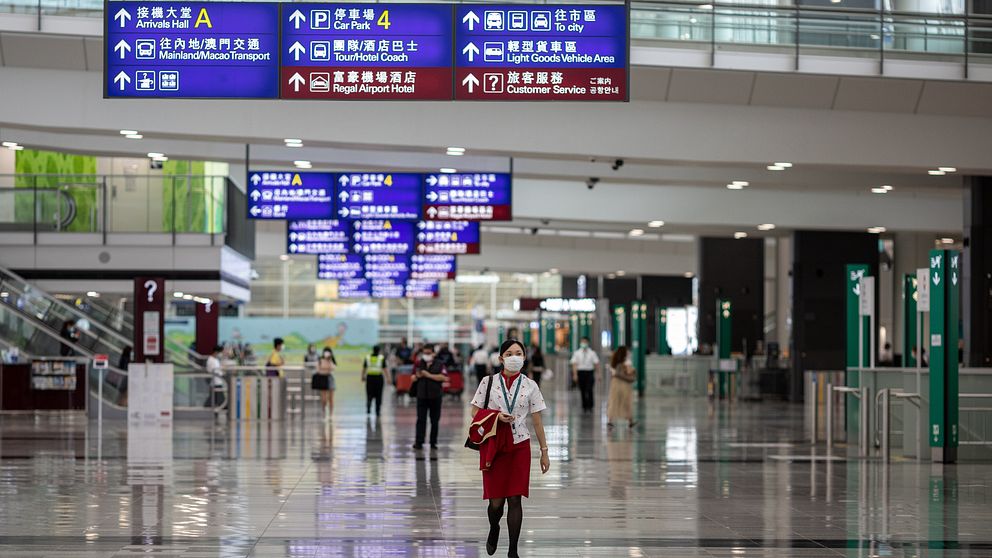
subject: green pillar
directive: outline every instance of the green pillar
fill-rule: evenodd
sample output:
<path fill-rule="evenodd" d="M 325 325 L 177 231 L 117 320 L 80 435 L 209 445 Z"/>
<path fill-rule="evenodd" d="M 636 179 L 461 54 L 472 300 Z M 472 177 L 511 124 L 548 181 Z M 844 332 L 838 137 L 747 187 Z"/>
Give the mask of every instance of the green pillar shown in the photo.
<path fill-rule="evenodd" d="M 630 319 L 631 323 L 631 345 L 632 359 L 636 371 L 637 377 L 634 388 L 641 394 L 644 394 L 645 384 L 646 351 L 647 347 L 647 304 L 642 301 L 634 301 L 631 305 Z"/>
<path fill-rule="evenodd" d="M 902 367 L 916 367 L 916 360 L 912 353 L 912 348 L 917 342 L 917 302 L 918 298 L 917 287 L 917 278 L 916 274 L 905 274 L 903 278 L 903 354 Z"/>
<path fill-rule="evenodd" d="M 522 328 L 522 341 L 526 347 L 530 348 L 531 342 L 532 331 L 529 322 L 526 327 Z"/>
<path fill-rule="evenodd" d="M 930 355 L 929 359 L 930 393 L 930 435 L 931 457 L 934 462 L 951 463 L 956 461 L 958 442 L 958 403 L 959 393 L 958 376 L 959 372 L 958 355 L 960 287 L 960 252 L 955 250 L 930 250 Z"/>
<path fill-rule="evenodd" d="M 498 344 L 501 345 L 506 339 L 506 329 L 504 325 L 500 324 L 498 328 Z"/>
<path fill-rule="evenodd" d="M 660 355 L 671 355 L 671 348 L 667 341 L 667 308 L 658 308 L 656 312 L 657 353 Z"/>
<path fill-rule="evenodd" d="M 718 351 L 717 355 L 720 360 L 731 358 L 732 336 L 732 305 L 730 300 L 722 299 L 717 299 L 717 317 L 716 338 Z M 718 397 L 723 398 L 728 397 L 728 380 L 729 372 L 717 371 L 718 385 Z"/>
<path fill-rule="evenodd" d="M 860 282 L 863 277 L 870 276 L 868 264 L 848 264 L 846 270 L 846 368 L 869 367 L 871 350 L 870 343 L 870 330 L 869 317 L 860 315 Z M 855 441 L 859 438 L 854 430 L 859 425 L 860 407 L 860 401 L 854 397 L 846 397 L 846 419 L 848 439 Z M 848 387 L 860 387 L 860 373 L 856 370 L 848 370 L 846 375 Z M 859 365 L 858 359 L 859 349 L 863 350 L 863 362 Z M 859 319 L 862 325 L 860 329 L 863 335 L 861 345 L 859 345 Z"/>
<path fill-rule="evenodd" d="M 570 330 L 571 352 L 578 350 L 580 338 L 579 323 L 579 318 L 577 314 L 573 313 L 569 318 Z"/>
<path fill-rule="evenodd" d="M 579 314 L 580 333 L 580 337 L 583 337 L 591 339 L 592 336 L 591 333 L 593 317 L 591 314 Z"/>
<path fill-rule="evenodd" d="M 612 307 L 613 329 L 611 348 L 615 350 L 621 346 L 627 345 L 627 320 L 625 307 L 621 305 L 615 305 Z"/>

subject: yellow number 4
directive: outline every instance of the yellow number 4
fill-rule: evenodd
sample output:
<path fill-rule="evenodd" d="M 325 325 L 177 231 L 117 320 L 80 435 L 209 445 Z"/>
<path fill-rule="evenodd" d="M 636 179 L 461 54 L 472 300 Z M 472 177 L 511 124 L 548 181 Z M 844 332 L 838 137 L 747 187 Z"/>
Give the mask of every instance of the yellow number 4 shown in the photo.
<path fill-rule="evenodd" d="M 384 180 L 384 184 L 387 186 L 392 186 L 393 184 L 393 180 L 391 175 L 387 175 Z"/>
<path fill-rule="evenodd" d="M 389 9 L 383 10 L 383 11 L 378 19 L 377 24 L 387 30 L 390 28 L 391 24 L 389 18 Z"/>

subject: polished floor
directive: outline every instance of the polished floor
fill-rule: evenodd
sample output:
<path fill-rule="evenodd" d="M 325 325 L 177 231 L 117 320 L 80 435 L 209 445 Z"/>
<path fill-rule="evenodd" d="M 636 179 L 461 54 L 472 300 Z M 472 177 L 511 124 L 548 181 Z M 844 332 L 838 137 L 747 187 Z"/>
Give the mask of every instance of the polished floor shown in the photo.
<path fill-rule="evenodd" d="M 79 417 L 0 416 L 0 556 L 5 557 L 374 557 L 483 557 L 487 525 L 476 454 L 463 448 L 468 397 L 444 404 L 441 447 L 436 453 L 411 451 L 415 408 L 389 393 L 381 422 L 366 419 L 361 385 L 356 378 L 338 374 L 337 410 L 331 424 L 322 423 L 312 411 L 306 421 L 212 425 L 178 421 L 171 429 L 89 421 Z M 549 410 L 545 413 L 552 458 L 552 471 L 542 477 L 535 462 L 530 500 L 526 500 L 521 556 L 660 557 L 719 556 L 811 557 L 935 556 L 958 557 L 992 556 L 992 465 L 977 463 L 942 466 L 900 460 L 889 465 L 852 459 L 823 460 L 822 452 L 804 442 L 801 407 L 780 403 L 716 404 L 703 400 L 656 396 L 637 402 L 638 427 L 609 430 L 601 413 L 585 417 L 578 409 L 578 394 L 561 386 L 545 389 Z M 505 530 L 497 556 L 506 556 Z"/>

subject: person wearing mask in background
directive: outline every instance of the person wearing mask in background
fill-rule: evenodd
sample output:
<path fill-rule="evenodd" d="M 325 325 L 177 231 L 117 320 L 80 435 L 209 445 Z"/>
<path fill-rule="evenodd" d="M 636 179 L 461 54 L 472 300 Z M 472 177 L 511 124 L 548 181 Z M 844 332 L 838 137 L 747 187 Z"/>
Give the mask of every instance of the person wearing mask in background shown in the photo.
<path fill-rule="evenodd" d="M 78 343 L 80 339 L 80 333 L 78 329 L 76 319 L 65 320 L 60 331 L 60 336 L 64 339 L 72 343 Z M 75 351 L 69 344 L 62 344 L 60 348 L 60 356 L 75 356 Z"/>
<path fill-rule="evenodd" d="M 384 385 L 388 378 L 388 372 L 384 355 L 381 354 L 381 347 L 377 345 L 373 347 L 372 353 L 365 358 L 362 369 L 362 380 L 366 385 L 366 393 L 367 397 L 366 408 L 367 414 L 371 414 L 372 404 L 375 400 L 375 410 L 377 420 L 381 415 L 381 408 Z"/>
<path fill-rule="evenodd" d="M 486 350 L 484 344 L 480 344 L 472 354 L 470 358 L 470 363 L 472 366 L 478 381 L 481 385 L 482 380 L 488 375 L 489 365 L 489 354 Z"/>
<path fill-rule="evenodd" d="M 224 349 L 222 345 L 216 345 L 206 361 L 206 371 L 211 377 L 211 398 L 207 401 L 207 405 L 211 406 L 215 413 L 219 414 L 225 408 L 226 398 L 227 386 L 221 361 Z"/>
<path fill-rule="evenodd" d="M 454 369 L 456 363 L 454 355 L 449 347 L 448 343 L 441 343 L 434 358 L 439 359 L 449 371 L 450 370 Z"/>
<path fill-rule="evenodd" d="M 545 362 L 543 354 L 539 346 L 537 345 L 533 345 L 530 359 L 529 360 L 530 368 L 528 376 L 540 387 L 542 376 L 545 370 Z"/>
<path fill-rule="evenodd" d="M 442 407 L 442 389 L 447 372 L 441 360 L 435 357 L 433 344 L 425 344 L 421 350 L 420 358 L 415 366 L 416 382 L 417 412 L 416 433 L 414 449 L 418 450 L 422 449 L 426 436 L 427 419 L 429 414 L 431 424 L 431 433 L 430 442 L 432 449 L 437 449 L 438 444 L 439 426 Z"/>
<path fill-rule="evenodd" d="M 307 351 L 304 356 L 304 361 L 305 367 L 309 370 L 315 369 L 318 361 L 321 355 L 318 353 L 314 344 L 310 343 L 307 348 Z"/>
<path fill-rule="evenodd" d="M 278 337 L 273 340 L 273 351 L 269 356 L 266 362 L 266 375 L 272 377 L 282 377 L 282 371 L 281 367 L 285 365 L 285 360 L 282 354 L 284 347 L 284 340 Z"/>
<path fill-rule="evenodd" d="M 490 528 L 486 544 L 487 553 L 491 556 L 496 552 L 499 540 L 500 524 L 505 507 L 508 503 L 507 523 L 509 532 L 509 548 L 507 557 L 518 558 L 518 544 L 523 520 L 522 497 L 529 497 L 531 459 L 530 436 L 526 420 L 530 415 L 540 448 L 540 463 L 542 474 L 547 473 L 550 467 L 548 448 L 541 414 L 547 407 L 538 385 L 521 373 L 525 363 L 525 348 L 521 342 L 514 339 L 507 339 L 500 348 L 500 356 L 503 366 L 502 373 L 490 375 L 479 387 L 471 403 L 473 417 L 479 413 L 485 403 L 489 382 L 497 382 L 490 393 L 488 409 L 499 410 L 498 420 L 502 422 L 501 428 L 509 425 L 512 430 L 513 446 L 507 451 L 500 450 L 489 468 L 483 471 L 483 498 L 489 500 L 488 513 Z"/>
<path fill-rule="evenodd" d="M 632 362 L 627 347 L 621 346 L 614 353 L 610 361 L 609 368 L 611 375 L 607 408 L 608 427 L 612 428 L 618 419 L 624 419 L 628 421 L 628 427 L 633 428 L 636 424 L 633 418 L 633 384 L 636 377 Z"/>
<path fill-rule="evenodd" d="M 581 394 L 582 408 L 584 413 L 592 413 L 594 408 L 594 392 L 596 371 L 600 362 L 597 353 L 590 348 L 589 338 L 583 337 L 580 341 L 580 347 L 573 355 L 570 361 L 573 381 L 578 384 Z"/>
<path fill-rule="evenodd" d="M 332 418 L 334 403 L 334 392 L 336 387 L 336 383 L 333 374 L 336 368 L 337 363 L 333 351 L 330 347 L 324 347 L 319 359 L 316 364 L 316 371 L 312 377 L 311 384 L 312 390 L 319 392 L 321 400 L 321 406 L 324 416 L 324 421 L 328 421 Z"/>

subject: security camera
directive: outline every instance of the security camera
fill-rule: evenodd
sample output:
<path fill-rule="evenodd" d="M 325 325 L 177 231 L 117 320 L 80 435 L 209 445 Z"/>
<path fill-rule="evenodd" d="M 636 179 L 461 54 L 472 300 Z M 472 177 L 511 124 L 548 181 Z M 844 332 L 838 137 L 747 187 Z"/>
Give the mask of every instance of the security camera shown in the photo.
<path fill-rule="evenodd" d="M 588 189 L 592 190 L 595 186 L 600 180 L 598 177 L 591 177 L 586 180 L 586 185 Z"/>
<path fill-rule="evenodd" d="M 551 222 L 550 219 L 542 219 L 541 221 L 542 225 L 546 226 L 550 225 Z"/>
<path fill-rule="evenodd" d="M 611 168 L 615 171 L 619 170 L 624 164 L 624 160 L 619 158 L 614 161 L 614 162 Z"/>
<path fill-rule="evenodd" d="M 532 235 L 537 235 L 539 230 L 537 227 L 533 227 L 530 231 Z"/>

